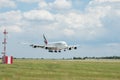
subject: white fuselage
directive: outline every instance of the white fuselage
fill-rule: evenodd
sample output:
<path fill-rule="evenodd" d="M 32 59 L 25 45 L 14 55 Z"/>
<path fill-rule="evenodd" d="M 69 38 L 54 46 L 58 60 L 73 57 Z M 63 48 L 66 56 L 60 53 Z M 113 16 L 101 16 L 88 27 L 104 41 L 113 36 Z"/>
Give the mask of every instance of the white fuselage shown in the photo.
<path fill-rule="evenodd" d="M 64 49 L 68 47 L 67 43 L 63 41 L 60 41 L 56 42 L 52 42 L 44 46 L 47 47 L 51 47 L 51 49 L 58 50 Z"/>

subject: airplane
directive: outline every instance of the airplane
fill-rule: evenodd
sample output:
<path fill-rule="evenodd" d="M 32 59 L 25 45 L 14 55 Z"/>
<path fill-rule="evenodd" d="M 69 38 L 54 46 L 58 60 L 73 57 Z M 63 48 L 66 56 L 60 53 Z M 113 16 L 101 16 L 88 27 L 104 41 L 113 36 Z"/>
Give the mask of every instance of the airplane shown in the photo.
<path fill-rule="evenodd" d="M 39 45 L 33 44 L 29 45 L 34 48 L 42 48 L 48 50 L 48 52 L 57 52 L 55 53 L 60 52 L 62 51 L 60 50 L 64 50 L 64 51 L 68 50 L 77 49 L 77 46 L 79 45 L 66 45 L 68 44 L 64 41 L 51 42 L 49 44 L 48 41 L 46 38 L 44 34 L 43 35 L 44 41 L 44 45 Z"/>

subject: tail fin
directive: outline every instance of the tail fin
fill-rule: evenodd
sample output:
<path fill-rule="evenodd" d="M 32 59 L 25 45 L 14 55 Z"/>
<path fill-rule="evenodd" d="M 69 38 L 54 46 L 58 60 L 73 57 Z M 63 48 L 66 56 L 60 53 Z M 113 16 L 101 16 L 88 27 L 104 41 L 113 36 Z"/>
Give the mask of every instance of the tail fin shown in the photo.
<path fill-rule="evenodd" d="M 43 33 L 44 42 L 47 46 L 48 42 L 44 34 Z"/>

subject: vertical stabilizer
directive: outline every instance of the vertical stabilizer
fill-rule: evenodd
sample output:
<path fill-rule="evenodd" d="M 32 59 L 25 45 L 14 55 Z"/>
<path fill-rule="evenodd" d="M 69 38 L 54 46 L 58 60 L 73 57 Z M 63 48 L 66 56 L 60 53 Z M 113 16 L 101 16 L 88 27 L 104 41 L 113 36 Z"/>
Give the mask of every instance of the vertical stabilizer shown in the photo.
<path fill-rule="evenodd" d="M 43 33 L 44 42 L 47 46 L 48 42 L 44 34 Z"/>

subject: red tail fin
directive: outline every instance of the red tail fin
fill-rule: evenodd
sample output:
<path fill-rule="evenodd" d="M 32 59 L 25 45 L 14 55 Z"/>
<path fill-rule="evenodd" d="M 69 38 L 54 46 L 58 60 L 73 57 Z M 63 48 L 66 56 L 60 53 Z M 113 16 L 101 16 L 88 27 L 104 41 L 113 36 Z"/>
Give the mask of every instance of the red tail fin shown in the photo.
<path fill-rule="evenodd" d="M 44 42 L 47 46 L 48 42 L 44 34 L 43 33 Z"/>

